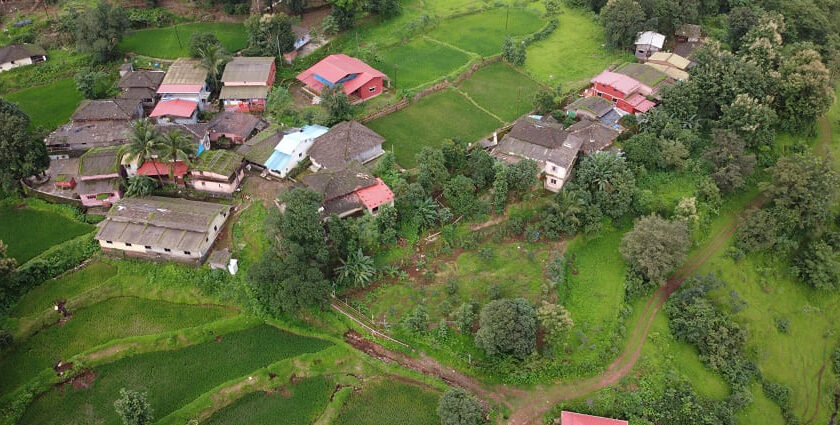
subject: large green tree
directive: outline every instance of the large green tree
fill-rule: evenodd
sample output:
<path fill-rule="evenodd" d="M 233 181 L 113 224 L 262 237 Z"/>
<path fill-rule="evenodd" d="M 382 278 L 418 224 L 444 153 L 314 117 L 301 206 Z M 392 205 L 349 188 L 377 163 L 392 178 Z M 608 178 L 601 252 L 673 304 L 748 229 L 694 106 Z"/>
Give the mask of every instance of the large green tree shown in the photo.
<path fill-rule="evenodd" d="M 19 187 L 19 179 L 26 177 L 39 174 L 49 167 L 49 159 L 44 142 L 33 138 L 29 131 L 30 119 L 17 105 L 0 98 L 0 193 L 10 193 L 16 191 Z"/>
<path fill-rule="evenodd" d="M 801 153 L 780 158 L 774 166 L 769 169 L 772 179 L 771 183 L 766 186 L 768 196 L 772 201 L 775 208 L 780 211 L 779 216 L 784 218 L 786 226 L 792 229 L 805 230 L 812 230 L 825 224 L 831 217 L 834 204 L 837 198 L 837 189 L 840 179 L 827 160 L 809 153 Z"/>
<path fill-rule="evenodd" d="M 630 209 L 637 189 L 635 177 L 626 160 L 621 154 L 609 152 L 597 152 L 583 158 L 576 170 L 575 182 L 591 194 L 594 205 L 598 206 L 605 215 L 616 218 L 626 214 Z"/>
<path fill-rule="evenodd" d="M 731 131 L 716 130 L 713 135 L 712 142 L 704 156 L 713 166 L 712 178 L 722 193 L 731 192 L 743 186 L 747 177 L 752 174 L 756 161 L 755 154 L 745 153 L 745 143 L 738 135 Z"/>
<path fill-rule="evenodd" d="M 79 15 L 74 27 L 74 37 L 79 50 L 92 54 L 92 63 L 104 63 L 116 57 L 118 53 L 118 44 L 129 27 L 129 23 L 126 11 L 123 7 L 104 0 L 99 0 L 95 5 L 85 10 Z"/>
<path fill-rule="evenodd" d="M 637 219 L 632 230 L 623 236 L 620 247 L 620 252 L 631 268 L 648 280 L 664 286 L 668 274 L 677 266 L 683 262 L 690 247 L 691 243 L 687 225 L 682 221 L 670 221 L 662 218 L 657 215 L 651 215 Z"/>
<path fill-rule="evenodd" d="M 492 301 L 482 309 L 479 320 L 480 326 L 475 336 L 476 345 L 481 348 L 490 356 L 505 355 L 512 355 L 521 359 L 532 353 L 536 347 L 537 318 L 533 306 L 524 298 L 516 299 L 503 299 Z"/>
<path fill-rule="evenodd" d="M 459 388 L 452 388 L 443 394 L 440 399 L 437 410 L 441 425 L 481 425 L 486 423 L 485 414 L 482 405 L 474 396 Z"/>
<path fill-rule="evenodd" d="M 600 15 L 600 19 L 604 26 L 607 43 L 610 47 L 621 49 L 629 49 L 633 47 L 637 33 L 641 30 L 646 17 L 644 11 L 637 1 L 633 0 L 609 0 L 605 6 L 601 9 Z"/>
<path fill-rule="evenodd" d="M 352 119 L 353 113 L 353 106 L 350 101 L 348 96 L 345 92 L 342 84 L 338 84 L 332 87 L 323 87 L 321 94 L 321 105 L 327 110 L 327 125 L 331 126 L 343 121 Z"/>
<path fill-rule="evenodd" d="M 245 21 L 245 28 L 248 35 L 248 42 L 247 53 L 256 56 L 260 55 L 276 57 L 293 50 L 296 36 L 292 29 L 292 23 L 291 18 L 281 12 L 275 14 L 257 15 L 253 15 Z"/>
<path fill-rule="evenodd" d="M 807 129 L 815 122 L 816 118 L 826 113 L 834 101 L 834 95 L 833 84 L 830 73 L 823 63 L 820 55 L 817 51 L 807 48 L 796 50 L 793 54 L 783 59 L 779 68 L 780 80 L 778 103 L 778 109 L 781 120 L 785 127 L 794 130 L 801 131 Z"/>
<path fill-rule="evenodd" d="M 477 211 L 478 205 L 475 193 L 475 186 L 473 182 L 470 178 L 461 175 L 457 175 L 448 181 L 444 188 L 443 194 L 447 204 L 455 214 L 463 215 L 466 219 L 470 217 Z"/>

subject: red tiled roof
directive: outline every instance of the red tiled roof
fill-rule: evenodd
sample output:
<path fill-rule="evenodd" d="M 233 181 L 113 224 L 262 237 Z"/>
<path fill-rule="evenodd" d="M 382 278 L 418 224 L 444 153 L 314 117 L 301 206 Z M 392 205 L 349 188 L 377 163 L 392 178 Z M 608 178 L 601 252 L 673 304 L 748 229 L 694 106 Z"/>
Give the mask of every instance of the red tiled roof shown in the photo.
<path fill-rule="evenodd" d="M 641 83 L 633 78 L 623 74 L 609 71 L 604 71 L 591 79 L 591 83 L 598 83 L 610 86 L 626 94 L 630 94 L 636 91 L 638 91 L 645 95 L 650 94 L 652 90 L 651 88 Z"/>
<path fill-rule="evenodd" d="M 655 103 L 649 100 L 640 94 L 636 93 L 625 100 L 637 110 L 641 112 L 646 112 L 656 105 Z"/>
<path fill-rule="evenodd" d="M 198 103 L 180 99 L 164 101 L 157 104 L 149 116 L 152 117 L 168 116 L 188 118 L 192 116 L 198 106 Z"/>
<path fill-rule="evenodd" d="M 155 160 L 144 161 L 142 166 L 137 170 L 137 174 L 150 177 L 159 176 L 168 176 L 170 171 L 170 165 L 173 163 L 167 162 L 163 162 Z M 185 176 L 188 170 L 187 164 L 181 161 L 176 161 L 174 164 L 173 176 L 178 178 Z"/>
<path fill-rule="evenodd" d="M 613 419 L 576 413 L 575 412 L 561 411 L 561 425 L 628 425 L 628 421 L 624 420 Z"/>
<path fill-rule="evenodd" d="M 394 195 L 388 186 L 379 178 L 377 178 L 377 183 L 373 185 L 357 190 L 356 193 L 366 208 L 371 209 L 390 202 L 394 200 Z"/>
<path fill-rule="evenodd" d="M 387 75 L 375 69 L 358 59 L 342 54 L 334 54 L 325 58 L 297 76 L 297 79 L 313 89 L 320 92 L 324 84 L 316 79 L 315 75 L 333 83 L 338 81 L 348 75 L 353 74 L 358 74 L 354 79 L 349 81 L 344 87 L 346 93 L 349 94 L 368 82 L 373 78 L 380 77 L 384 79 L 388 79 Z"/>

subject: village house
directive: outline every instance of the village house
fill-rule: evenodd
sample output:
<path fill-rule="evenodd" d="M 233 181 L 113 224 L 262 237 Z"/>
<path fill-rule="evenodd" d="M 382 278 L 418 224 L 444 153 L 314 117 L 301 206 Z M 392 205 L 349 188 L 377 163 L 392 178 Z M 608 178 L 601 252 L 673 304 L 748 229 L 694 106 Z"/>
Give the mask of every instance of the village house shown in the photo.
<path fill-rule="evenodd" d="M 700 25 L 690 24 L 682 24 L 675 32 L 675 40 L 680 43 L 693 42 L 699 42 L 701 38 L 701 33 L 702 31 Z"/>
<path fill-rule="evenodd" d="M 281 141 L 285 134 L 280 125 L 274 124 L 255 135 L 236 148 L 236 152 L 242 155 L 249 167 L 256 166 L 261 169 L 265 168 L 265 163 L 274 152 L 274 147 Z M 293 129 L 287 131 L 295 131 Z"/>
<path fill-rule="evenodd" d="M 380 207 L 384 205 L 393 205 L 394 195 L 388 186 L 379 178 L 372 176 L 359 161 L 352 161 L 342 168 L 333 170 L 328 170 L 304 176 L 303 183 L 312 190 L 322 195 L 323 199 L 322 212 L 326 219 L 333 214 L 341 218 L 366 211 L 374 215 L 378 214 Z"/>
<path fill-rule="evenodd" d="M 222 138 L 227 139 L 228 143 L 239 144 L 243 143 L 256 132 L 265 128 L 266 123 L 259 117 L 251 114 L 240 112 L 222 111 L 214 116 L 208 123 L 209 138 L 211 143 L 219 143 Z"/>
<path fill-rule="evenodd" d="M 608 126 L 613 126 L 617 124 L 621 116 L 615 109 L 615 105 L 602 97 L 596 96 L 591 96 L 587 97 L 580 97 L 563 109 L 573 118 L 579 118 L 593 120 L 597 120 Z"/>
<path fill-rule="evenodd" d="M 194 124 L 198 122 L 198 115 L 199 111 L 197 103 L 191 101 L 180 99 L 174 99 L 172 100 L 163 100 L 155 106 L 149 117 L 155 119 L 155 122 L 160 125 L 175 124 Z"/>
<path fill-rule="evenodd" d="M 162 71 L 133 71 L 133 70 L 122 74 L 117 86 L 121 89 L 120 99 L 139 100 L 144 108 L 150 109 L 154 107 L 158 98 L 157 91 L 166 73 Z"/>
<path fill-rule="evenodd" d="M 216 194 L 231 195 L 238 189 L 244 177 L 243 157 L 236 152 L 225 150 L 211 150 L 203 153 L 191 164 L 187 185 L 197 190 Z"/>
<path fill-rule="evenodd" d="M 231 207 L 227 205 L 174 198 L 150 196 L 139 198 L 125 198 L 115 204 L 111 209 L 97 232 L 96 238 L 105 254 L 163 260 L 172 260 L 196 264 L 200 264 L 207 256 L 230 214 Z"/>
<path fill-rule="evenodd" d="M 169 67 L 157 91 L 160 96 L 161 102 L 171 100 L 179 99 L 196 103 L 199 110 L 204 111 L 208 106 L 208 101 L 210 94 L 210 88 L 206 81 L 208 74 L 207 70 L 201 66 L 200 59 L 188 58 L 178 58 Z"/>
<path fill-rule="evenodd" d="M 309 151 L 310 158 L 312 163 L 311 168 L 315 172 L 322 168 L 333 169 L 341 168 L 351 161 L 357 161 L 364 164 L 377 158 L 385 153 L 382 147 L 385 139 L 377 133 L 356 121 L 345 121 L 335 125 L 327 132 L 316 139 Z"/>
<path fill-rule="evenodd" d="M 188 173 L 189 167 L 184 161 L 164 161 L 156 159 L 150 159 L 143 162 L 137 170 L 135 174 L 152 178 L 164 184 L 185 184 L 185 177 Z"/>
<path fill-rule="evenodd" d="M 527 115 L 518 119 L 510 130 L 493 150 L 493 155 L 503 162 L 516 163 L 524 159 L 535 161 L 544 179 L 544 187 L 551 192 L 558 192 L 570 177 L 579 152 L 590 153 L 601 150 L 609 146 L 618 135 L 618 132 L 597 121 L 584 119 L 566 129 L 550 116 Z"/>
<path fill-rule="evenodd" d="M 77 156 L 92 148 L 122 145 L 126 143 L 132 120 L 143 118 L 143 109 L 139 100 L 125 99 L 108 99 L 104 100 L 84 100 L 71 116 L 71 123 L 63 125 L 48 135 L 45 142 L 52 159 L 70 156 Z"/>
<path fill-rule="evenodd" d="M 204 151 L 210 149 L 209 140 L 206 123 L 199 123 L 195 124 L 175 124 L 161 125 L 156 128 L 163 134 L 173 131 L 178 131 L 190 138 L 196 146 L 196 155 L 200 155 Z M 121 162 L 124 171 L 127 177 L 131 177 L 137 174 L 138 170 L 142 164 L 140 157 L 131 157 L 124 155 Z"/>
<path fill-rule="evenodd" d="M 266 99 L 271 87 L 274 83 L 276 71 L 275 59 L 271 57 L 236 57 L 226 65 L 221 80 L 223 84 L 219 97 L 226 111 L 253 112 L 261 112 L 265 110 Z"/>
<path fill-rule="evenodd" d="M 37 45 L 23 43 L 25 44 L 11 44 L 0 48 L 0 72 L 7 71 L 14 68 L 35 64 L 46 61 L 47 59 L 46 51 Z"/>
<path fill-rule="evenodd" d="M 661 51 L 664 45 L 665 40 L 665 36 L 653 31 L 646 31 L 638 34 L 635 43 L 635 54 L 638 59 L 645 60 L 654 53 Z"/>
<path fill-rule="evenodd" d="M 630 423 L 625 420 L 621 420 L 589 415 L 566 411 L 561 411 L 560 425 L 627 425 Z"/>
<path fill-rule="evenodd" d="M 300 128 L 287 131 L 275 146 L 272 154 L 268 157 L 263 165 L 271 173 L 283 178 L 287 177 L 289 173 L 297 167 L 306 157 L 309 150 L 317 138 L 327 133 L 329 129 L 325 127 L 317 125 L 308 125 Z"/>
<path fill-rule="evenodd" d="M 120 183 L 121 179 L 120 166 L 120 147 L 113 146 L 91 149 L 81 156 L 79 163 L 78 180 L 75 189 L 84 207 L 108 207 L 117 201 L 121 199 Z"/>
<path fill-rule="evenodd" d="M 359 103 L 381 94 L 386 86 L 390 79 L 387 75 L 371 67 L 358 59 L 342 54 L 333 54 L 325 58 L 297 76 L 297 79 L 305 85 L 305 90 L 317 98 L 325 86 L 332 87 L 341 84 L 345 93 L 349 96 L 352 103 Z"/>
<path fill-rule="evenodd" d="M 654 68 L 662 72 L 671 78 L 677 81 L 686 81 L 689 77 L 687 70 L 691 64 L 691 61 L 677 54 L 668 52 L 657 52 L 650 56 L 645 63 L 646 65 Z"/>
<path fill-rule="evenodd" d="M 604 98 L 615 104 L 617 108 L 626 113 L 634 114 L 639 113 L 645 113 L 655 106 L 655 103 L 646 98 L 654 92 L 652 88 L 624 74 L 612 71 L 604 71 L 591 79 L 593 86 L 587 90 L 586 95 L 592 95 Z"/>

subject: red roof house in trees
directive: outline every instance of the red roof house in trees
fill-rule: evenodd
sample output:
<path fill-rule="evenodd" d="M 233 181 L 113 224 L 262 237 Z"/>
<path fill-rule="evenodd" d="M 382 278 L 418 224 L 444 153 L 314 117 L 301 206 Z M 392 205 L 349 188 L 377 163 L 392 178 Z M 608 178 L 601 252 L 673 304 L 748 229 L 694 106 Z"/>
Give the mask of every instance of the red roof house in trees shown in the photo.
<path fill-rule="evenodd" d="M 354 104 L 377 96 L 381 94 L 386 84 L 391 80 L 388 76 L 357 59 L 343 54 L 334 54 L 325 58 L 297 76 L 298 80 L 304 83 L 307 91 L 314 95 L 319 95 L 325 86 L 332 87 L 342 83 L 345 92 Z"/>
<path fill-rule="evenodd" d="M 656 104 L 645 97 L 652 93 L 653 89 L 631 77 L 620 73 L 609 71 L 604 71 L 590 80 L 593 84 L 592 91 L 595 95 L 606 99 L 612 102 L 620 109 L 630 114 L 644 113 L 651 109 Z"/>
<path fill-rule="evenodd" d="M 562 411 L 560 424 L 563 425 L 628 425 L 628 421 L 624 420 L 620 420 L 601 417 L 588 415 L 566 411 Z"/>

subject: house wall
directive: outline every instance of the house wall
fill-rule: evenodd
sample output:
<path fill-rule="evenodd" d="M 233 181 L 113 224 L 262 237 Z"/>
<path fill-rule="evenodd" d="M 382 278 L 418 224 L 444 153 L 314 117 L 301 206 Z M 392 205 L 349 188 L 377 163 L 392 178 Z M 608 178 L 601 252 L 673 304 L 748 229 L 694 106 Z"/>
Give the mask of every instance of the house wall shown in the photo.
<path fill-rule="evenodd" d="M 176 124 L 196 124 L 198 121 L 198 113 L 194 112 L 192 116 L 187 118 L 181 117 L 162 116 L 157 118 L 156 122 L 161 125 Z"/>
<path fill-rule="evenodd" d="M 363 163 L 365 163 L 373 160 L 384 154 L 385 152 L 381 145 L 378 145 L 353 157 L 352 159 L 357 160 Z"/>
<path fill-rule="evenodd" d="M 610 98 L 625 98 L 630 93 L 624 93 L 618 90 L 611 86 L 605 84 L 599 83 L 595 83 L 593 87 L 600 97 L 606 98 L 607 100 L 614 101 Z"/>
<path fill-rule="evenodd" d="M 160 101 L 174 100 L 178 99 L 190 101 L 198 103 L 198 109 L 202 111 L 206 110 L 208 106 L 208 101 L 210 94 L 209 87 L 206 83 L 198 93 L 161 93 L 161 97 Z"/>
<path fill-rule="evenodd" d="M 618 99 L 616 103 L 616 106 L 623 111 L 624 111 L 631 114 L 634 114 L 639 111 L 637 111 L 634 106 L 622 99 Z"/>
<path fill-rule="evenodd" d="M 641 45 L 636 45 L 635 54 L 638 59 L 644 60 L 651 56 L 652 54 L 660 51 L 661 49 L 655 46 L 646 44 L 639 44 Z"/>
<path fill-rule="evenodd" d="M 81 203 L 85 207 L 93 207 L 113 205 L 113 204 L 121 199 L 121 193 L 119 190 L 115 190 L 112 192 L 108 192 L 108 198 L 101 200 L 96 198 L 101 193 L 95 193 L 91 194 L 85 193 L 79 193 Z"/>
<path fill-rule="evenodd" d="M 0 64 L 0 72 L 23 66 L 31 65 L 34 63 L 31 58 L 26 58 L 19 60 Z"/>
<path fill-rule="evenodd" d="M 292 152 L 286 154 L 290 154 L 290 159 L 282 170 L 271 170 L 272 174 L 279 175 L 279 177 L 283 178 L 287 177 L 289 173 L 297 167 L 307 156 L 308 151 L 314 143 L 314 139 L 306 139 L 297 145 Z"/>
<path fill-rule="evenodd" d="M 267 99 L 261 98 L 259 99 L 228 99 L 223 101 L 224 110 L 232 112 L 243 112 L 247 113 L 254 112 L 264 112 Z"/>
<path fill-rule="evenodd" d="M 240 185 L 245 176 L 244 168 L 240 168 L 233 176 L 223 176 L 218 174 L 206 172 L 202 172 L 190 171 L 191 178 L 188 182 L 187 185 L 197 190 L 207 192 L 221 194 L 232 194 Z"/>
<path fill-rule="evenodd" d="M 383 89 L 383 81 L 382 77 L 375 77 L 354 92 L 357 96 L 363 100 L 366 100 L 377 96 L 381 94 Z"/>
<path fill-rule="evenodd" d="M 211 248 L 222 229 L 229 213 L 225 211 L 224 215 L 220 214 L 215 217 L 209 228 L 210 232 L 197 251 L 191 251 L 188 255 L 184 251 L 160 246 L 151 246 L 147 247 L 133 244 L 129 245 L 122 241 L 114 241 L 98 240 L 103 250 L 106 254 L 142 258 L 162 260 L 172 260 L 195 264 L 199 264 L 204 261 Z"/>

